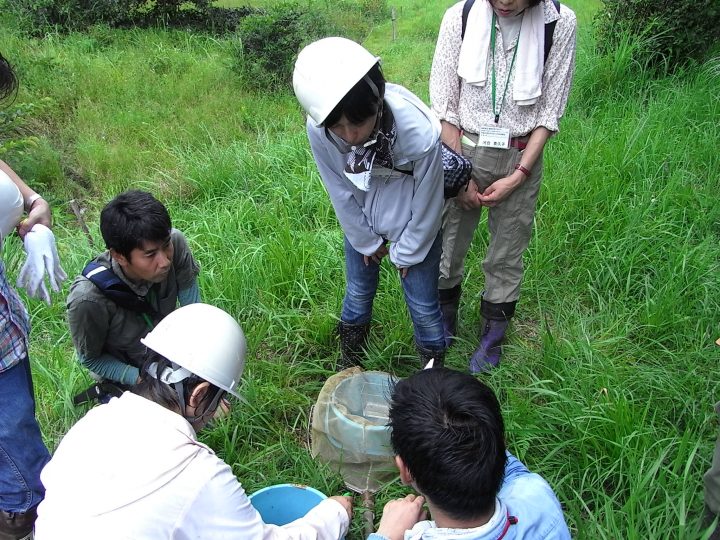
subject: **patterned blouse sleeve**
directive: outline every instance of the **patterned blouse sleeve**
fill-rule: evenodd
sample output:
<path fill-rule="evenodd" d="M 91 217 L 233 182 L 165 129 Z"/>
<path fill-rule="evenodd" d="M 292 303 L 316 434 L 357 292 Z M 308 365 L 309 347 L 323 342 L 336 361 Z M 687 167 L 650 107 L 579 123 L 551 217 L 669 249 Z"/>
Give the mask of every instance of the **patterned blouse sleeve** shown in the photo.
<path fill-rule="evenodd" d="M 575 64 L 576 36 L 576 16 L 570 9 L 563 9 L 561 16 L 557 23 L 554 34 L 553 43 L 545 68 L 543 78 L 543 91 L 538 103 L 539 107 L 538 126 L 543 126 L 556 133 L 559 128 L 559 121 L 564 113 L 572 83 Z"/>
<path fill-rule="evenodd" d="M 444 120 L 460 128 L 460 119 L 458 114 L 461 80 L 457 73 L 460 50 L 462 42 L 461 33 L 461 13 L 463 2 L 460 2 L 447 10 L 443 18 L 440 28 L 432 65 L 430 80 L 430 97 L 432 109 L 440 120 Z"/>

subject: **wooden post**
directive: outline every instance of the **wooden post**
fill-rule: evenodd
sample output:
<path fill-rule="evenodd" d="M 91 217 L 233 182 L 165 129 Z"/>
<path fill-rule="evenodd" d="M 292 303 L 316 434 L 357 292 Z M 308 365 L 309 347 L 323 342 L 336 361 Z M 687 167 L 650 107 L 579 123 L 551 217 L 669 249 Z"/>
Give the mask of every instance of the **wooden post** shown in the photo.
<path fill-rule="evenodd" d="M 395 41 L 397 37 L 396 23 L 397 17 L 396 11 L 395 7 L 392 7 L 391 10 L 392 32 L 392 41 Z"/>
<path fill-rule="evenodd" d="M 365 536 L 372 534 L 375 531 L 374 526 L 374 500 L 372 491 L 367 490 L 362 493 L 364 511 L 363 509 L 363 517 Z"/>
<path fill-rule="evenodd" d="M 89 230 L 86 224 L 82 215 L 82 212 L 76 200 L 72 198 L 69 203 L 71 209 L 75 215 L 81 229 L 86 236 L 91 247 L 94 248 L 94 242 Z"/>

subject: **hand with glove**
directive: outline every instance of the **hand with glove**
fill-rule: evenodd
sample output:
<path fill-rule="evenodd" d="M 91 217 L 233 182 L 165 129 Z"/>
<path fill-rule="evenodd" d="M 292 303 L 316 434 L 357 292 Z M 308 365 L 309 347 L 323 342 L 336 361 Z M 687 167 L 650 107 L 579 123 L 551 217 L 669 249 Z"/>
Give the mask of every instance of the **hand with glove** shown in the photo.
<path fill-rule="evenodd" d="M 52 289 L 57 293 L 60 289 L 60 284 L 68 277 L 61 267 L 56 247 L 55 238 L 51 230 L 44 225 L 38 223 L 25 235 L 24 242 L 27 258 L 22 268 L 16 285 L 25 289 L 30 297 L 42 299 L 49 305 L 51 302 L 50 295 L 45 283 L 45 273 L 47 273 Z"/>

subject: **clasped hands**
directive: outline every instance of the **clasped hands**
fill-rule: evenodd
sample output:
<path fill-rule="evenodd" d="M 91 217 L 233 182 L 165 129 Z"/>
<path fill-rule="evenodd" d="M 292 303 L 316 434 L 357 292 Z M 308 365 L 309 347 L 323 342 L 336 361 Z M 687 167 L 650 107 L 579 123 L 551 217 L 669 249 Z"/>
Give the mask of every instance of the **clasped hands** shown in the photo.
<path fill-rule="evenodd" d="M 517 172 L 505 177 L 497 180 L 491 184 L 482 192 L 480 192 L 475 181 L 471 179 L 468 184 L 466 189 L 461 189 L 457 196 L 456 200 L 458 205 L 465 210 L 476 208 L 483 206 L 490 207 L 495 207 L 505 200 L 522 182 L 524 177 L 521 173 Z"/>
<path fill-rule="evenodd" d="M 389 254 L 389 250 L 387 240 L 375 252 L 375 253 L 369 256 L 363 255 L 364 264 L 369 267 L 370 261 L 374 262 L 379 265 L 384 257 Z M 400 274 L 401 278 L 405 278 L 409 270 L 409 267 L 400 267 L 398 266 L 396 267 Z"/>

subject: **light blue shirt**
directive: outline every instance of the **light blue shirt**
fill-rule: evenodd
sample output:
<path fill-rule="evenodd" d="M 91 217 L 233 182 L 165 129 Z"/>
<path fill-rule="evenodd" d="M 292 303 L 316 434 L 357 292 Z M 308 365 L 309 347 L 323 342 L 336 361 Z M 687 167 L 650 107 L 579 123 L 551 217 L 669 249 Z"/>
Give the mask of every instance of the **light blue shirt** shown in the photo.
<path fill-rule="evenodd" d="M 559 501 L 549 485 L 540 475 L 530 472 L 522 462 L 508 452 L 504 480 L 497 497 L 495 512 L 488 523 L 479 527 L 467 529 L 459 529 L 437 528 L 434 521 L 421 521 L 405 533 L 405 540 L 497 540 L 501 538 L 505 540 L 567 540 L 571 538 Z M 383 536 L 376 533 L 369 535 L 367 540 L 388 540 Z M 517 523 L 512 523 L 512 517 L 517 518 Z"/>

